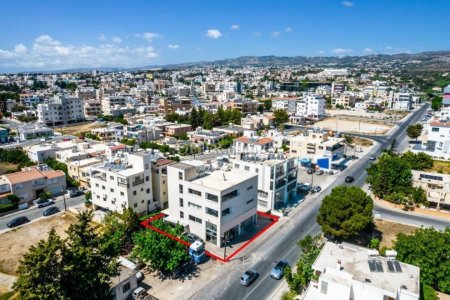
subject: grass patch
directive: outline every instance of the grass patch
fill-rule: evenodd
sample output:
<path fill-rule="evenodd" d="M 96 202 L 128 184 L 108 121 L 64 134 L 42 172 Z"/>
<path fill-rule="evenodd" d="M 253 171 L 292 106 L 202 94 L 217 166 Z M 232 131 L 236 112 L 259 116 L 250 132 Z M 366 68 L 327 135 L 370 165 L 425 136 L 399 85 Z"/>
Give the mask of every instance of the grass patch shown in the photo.
<path fill-rule="evenodd" d="M 427 171 L 440 173 L 443 174 L 450 174 L 450 161 L 445 161 L 433 160 L 433 167 Z"/>
<path fill-rule="evenodd" d="M 14 291 L 10 291 L 0 295 L 0 300 L 10 300 L 19 299 L 19 295 L 15 292 Z"/>
<path fill-rule="evenodd" d="M 16 164 L 5 162 L 0 162 L 0 175 L 1 175 L 17 171 L 18 166 Z"/>

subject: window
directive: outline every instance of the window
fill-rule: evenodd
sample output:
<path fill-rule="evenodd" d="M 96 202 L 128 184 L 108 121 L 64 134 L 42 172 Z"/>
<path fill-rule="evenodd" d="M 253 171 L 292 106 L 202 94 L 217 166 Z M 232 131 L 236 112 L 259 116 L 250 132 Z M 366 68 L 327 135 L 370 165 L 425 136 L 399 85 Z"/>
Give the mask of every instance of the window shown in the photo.
<path fill-rule="evenodd" d="M 150 192 L 150 188 L 147 188 L 146 191 L 147 194 L 151 193 Z"/>
<path fill-rule="evenodd" d="M 142 205 L 144 202 L 144 200 L 141 200 Z"/>
<path fill-rule="evenodd" d="M 141 188 L 141 192 L 145 189 Z"/>
<path fill-rule="evenodd" d="M 432 127 L 432 132 L 439 132 L 439 127 Z"/>
<path fill-rule="evenodd" d="M 218 202 L 218 196 L 216 195 L 211 194 L 207 193 L 206 194 L 206 198 L 209 200 L 216 202 Z"/>
<path fill-rule="evenodd" d="M 137 208 L 137 203 L 134 203 L 134 208 Z"/>
<path fill-rule="evenodd" d="M 136 194 L 137 196 L 137 191 L 135 189 L 133 192 L 134 197 Z"/>
<path fill-rule="evenodd" d="M 222 210 L 222 217 L 226 216 L 227 215 L 231 214 L 231 209 L 229 208 L 225 208 L 227 209 Z"/>
<path fill-rule="evenodd" d="M 253 199 L 251 199 L 247 201 L 246 204 L 249 204 L 255 200 Z"/>
<path fill-rule="evenodd" d="M 201 192 L 190 188 L 188 189 L 188 193 L 193 194 L 199 196 L 201 196 Z"/>
<path fill-rule="evenodd" d="M 237 196 L 238 195 L 238 191 L 237 190 L 233 190 L 233 191 L 226 194 L 222 196 L 222 202 L 224 202 L 229 200 Z"/>
<path fill-rule="evenodd" d="M 183 185 L 180 184 L 179 187 L 179 193 L 183 193 Z"/>
<path fill-rule="evenodd" d="M 105 190 L 106 189 L 105 186 L 102 186 L 102 189 Z"/>
<path fill-rule="evenodd" d="M 258 205 L 264 207 L 268 207 L 268 202 L 263 200 L 258 200 Z"/>
<path fill-rule="evenodd" d="M 145 179 L 148 183 L 149 180 L 149 176 L 146 176 Z"/>
<path fill-rule="evenodd" d="M 122 190 L 120 193 L 121 196 L 124 196 L 124 192 Z"/>
<path fill-rule="evenodd" d="M 128 283 L 124 284 L 122 288 L 123 288 L 123 293 L 125 293 L 131 289 L 131 287 L 130 282 L 126 282 Z"/>
<path fill-rule="evenodd" d="M 180 207 L 184 207 L 184 202 L 183 198 L 179 198 L 179 205 Z"/>
<path fill-rule="evenodd" d="M 193 221 L 197 223 L 202 224 L 202 220 L 201 219 L 191 215 L 189 215 L 189 220 Z"/>
<path fill-rule="evenodd" d="M 253 187 L 254 186 L 249 186 L 247 189 L 247 191 L 252 189 Z"/>
<path fill-rule="evenodd" d="M 321 285 L 320 292 L 323 294 L 327 294 L 328 282 L 322 280 Z"/>
<path fill-rule="evenodd" d="M 179 180 L 183 180 L 183 173 L 181 172 L 179 172 L 178 175 Z"/>
<path fill-rule="evenodd" d="M 99 187 L 99 185 L 100 184 L 96 183 L 96 187 Z"/>
<path fill-rule="evenodd" d="M 114 176 L 110 176 L 110 180 L 114 180 L 115 179 Z"/>
<path fill-rule="evenodd" d="M 188 207 L 196 209 L 200 209 L 202 208 L 201 206 L 191 202 L 188 202 Z"/>
<path fill-rule="evenodd" d="M 239 164 L 235 164 L 234 167 L 234 168 L 239 169 L 240 167 L 240 165 Z"/>
<path fill-rule="evenodd" d="M 250 167 L 249 166 L 245 166 L 244 169 L 245 171 L 249 171 L 250 169 Z"/>
<path fill-rule="evenodd" d="M 259 169 L 257 168 L 255 168 L 255 172 L 258 173 L 259 173 Z"/>
<path fill-rule="evenodd" d="M 110 192 L 113 193 L 114 193 L 114 189 L 112 188 L 110 188 Z"/>
<path fill-rule="evenodd" d="M 205 209 L 206 213 L 213 216 L 218 217 L 218 211 L 211 208 L 205 207 Z"/>
<path fill-rule="evenodd" d="M 180 218 L 184 218 L 184 212 L 182 211 L 180 211 Z"/>

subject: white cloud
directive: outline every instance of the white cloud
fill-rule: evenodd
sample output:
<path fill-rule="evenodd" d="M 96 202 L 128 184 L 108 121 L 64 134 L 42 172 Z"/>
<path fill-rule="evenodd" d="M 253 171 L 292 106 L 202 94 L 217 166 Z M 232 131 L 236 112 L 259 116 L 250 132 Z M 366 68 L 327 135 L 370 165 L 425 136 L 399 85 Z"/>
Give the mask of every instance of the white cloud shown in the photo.
<path fill-rule="evenodd" d="M 240 25 L 236 24 L 232 25 L 230 28 L 233 30 L 239 30 L 240 29 Z"/>
<path fill-rule="evenodd" d="M 103 33 L 101 34 L 100 35 L 98 38 L 100 41 L 105 41 L 106 39 L 106 37 Z"/>
<path fill-rule="evenodd" d="M 280 36 L 281 33 L 277 31 L 273 31 L 272 30 L 271 35 L 273 38 L 278 38 L 276 37 Z"/>
<path fill-rule="evenodd" d="M 116 67 L 125 67 L 144 66 L 152 62 L 158 55 L 153 46 L 143 47 L 138 47 L 122 46 L 115 44 L 103 44 L 99 46 L 64 44 L 57 40 L 47 35 L 41 35 L 32 42 L 29 49 L 23 44 L 18 44 L 12 49 L 0 49 L 0 68 L 19 68 L 29 70 L 53 70 L 71 68 L 94 67 L 105 67 L 109 66 Z"/>
<path fill-rule="evenodd" d="M 176 44 L 170 44 L 169 43 L 168 48 L 172 49 L 176 49 L 180 48 L 180 45 Z"/>
<path fill-rule="evenodd" d="M 144 38 L 146 40 L 149 42 L 151 42 L 156 38 L 161 38 L 162 36 L 161 34 L 150 32 L 145 32 L 141 34 L 135 34 L 135 36 Z"/>
<path fill-rule="evenodd" d="M 287 27 L 286 29 L 285 27 L 285 32 L 293 32 L 293 29 L 291 27 Z"/>
<path fill-rule="evenodd" d="M 354 50 L 350 49 L 340 48 L 336 48 L 330 51 L 333 53 L 338 54 L 343 54 L 350 53 Z"/>
<path fill-rule="evenodd" d="M 366 53 L 373 53 L 374 51 L 374 50 L 370 48 L 367 48 L 363 49 L 363 52 Z"/>
<path fill-rule="evenodd" d="M 121 43 L 122 41 L 123 40 L 119 37 L 112 37 L 112 42 L 117 43 Z"/>
<path fill-rule="evenodd" d="M 217 39 L 221 37 L 222 35 L 222 34 L 219 30 L 215 29 L 210 29 L 206 32 L 206 36 L 209 38 L 213 39 Z"/>
<path fill-rule="evenodd" d="M 253 35 L 259 37 L 262 35 L 260 32 L 254 32 Z"/>
<path fill-rule="evenodd" d="M 350 1 L 342 1 L 342 5 L 346 7 L 353 7 L 354 5 L 354 3 Z"/>

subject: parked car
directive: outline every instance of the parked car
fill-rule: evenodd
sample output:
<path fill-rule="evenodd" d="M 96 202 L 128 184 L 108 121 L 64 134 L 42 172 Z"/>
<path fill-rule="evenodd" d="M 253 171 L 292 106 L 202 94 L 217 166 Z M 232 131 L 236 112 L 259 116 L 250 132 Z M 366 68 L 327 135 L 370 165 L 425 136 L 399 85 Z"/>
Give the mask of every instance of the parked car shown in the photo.
<path fill-rule="evenodd" d="M 317 170 L 315 173 L 316 175 L 320 175 L 324 174 L 324 171 L 321 169 Z"/>
<path fill-rule="evenodd" d="M 193 233 L 183 233 L 182 236 L 186 240 L 190 243 L 192 243 L 196 241 L 198 241 L 203 242 L 203 241 L 200 237 Z"/>
<path fill-rule="evenodd" d="M 37 205 L 38 208 L 41 208 L 52 205 L 55 203 L 53 200 L 45 200 L 47 201 L 38 202 Z"/>
<path fill-rule="evenodd" d="M 304 184 L 298 183 L 297 186 L 302 192 L 309 192 L 311 189 L 311 184 L 309 183 L 302 183 Z"/>
<path fill-rule="evenodd" d="M 347 183 L 351 183 L 355 180 L 354 177 L 350 176 L 348 176 L 345 178 L 345 182 Z"/>
<path fill-rule="evenodd" d="M 307 173 L 308 174 L 313 174 L 315 171 L 315 169 L 313 168 L 308 168 Z"/>
<path fill-rule="evenodd" d="M 317 193 L 321 191 L 321 187 L 319 186 L 315 186 L 311 188 L 311 193 Z"/>
<path fill-rule="evenodd" d="M 283 260 L 280 260 L 274 267 L 271 271 L 270 273 L 270 277 L 271 277 L 278 280 L 282 278 L 284 273 L 284 270 L 288 264 L 287 261 Z"/>
<path fill-rule="evenodd" d="M 375 155 L 371 155 L 369 158 L 369 160 L 373 160 L 371 161 L 376 160 L 376 156 Z"/>
<path fill-rule="evenodd" d="M 240 278 L 240 284 L 244 286 L 248 286 L 254 281 L 258 278 L 259 275 L 257 271 L 253 270 L 247 270 Z"/>
<path fill-rule="evenodd" d="M 71 198 L 80 196 L 84 195 L 84 192 L 80 190 L 72 190 L 74 191 L 70 191 L 69 194 L 69 195 Z"/>
<path fill-rule="evenodd" d="M 8 223 L 7 222 L 7 227 L 9 228 L 13 228 L 24 224 L 31 221 L 26 217 L 24 216 L 20 217 L 18 217 L 12 220 Z"/>
<path fill-rule="evenodd" d="M 45 210 L 44 209 L 43 216 L 48 216 L 58 213 L 60 211 L 58 207 L 54 206 L 49 208 Z"/>

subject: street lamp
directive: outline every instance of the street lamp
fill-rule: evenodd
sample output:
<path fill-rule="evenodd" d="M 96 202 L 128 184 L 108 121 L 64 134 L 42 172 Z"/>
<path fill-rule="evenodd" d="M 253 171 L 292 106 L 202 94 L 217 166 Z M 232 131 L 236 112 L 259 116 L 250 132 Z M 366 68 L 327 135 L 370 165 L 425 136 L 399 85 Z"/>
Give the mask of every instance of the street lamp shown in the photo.
<path fill-rule="evenodd" d="M 225 244 L 224 247 L 224 260 L 226 257 L 226 252 L 227 242 L 229 242 L 229 236 L 228 232 L 222 236 L 220 237 L 223 238 Z"/>
<path fill-rule="evenodd" d="M 65 196 L 66 190 L 67 189 L 63 188 L 61 190 L 63 194 L 64 209 L 65 213 L 67 211 L 66 200 Z"/>

